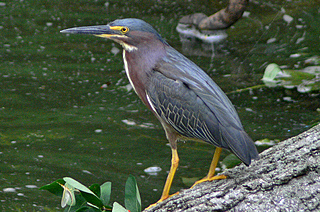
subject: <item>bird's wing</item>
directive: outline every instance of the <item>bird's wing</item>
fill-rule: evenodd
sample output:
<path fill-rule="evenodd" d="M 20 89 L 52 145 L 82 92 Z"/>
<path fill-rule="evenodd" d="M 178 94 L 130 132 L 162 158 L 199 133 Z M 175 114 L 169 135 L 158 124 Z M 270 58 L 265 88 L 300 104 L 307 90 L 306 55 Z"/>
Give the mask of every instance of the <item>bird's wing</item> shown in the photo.
<path fill-rule="evenodd" d="M 210 116 L 210 112 L 202 100 L 185 84 L 181 81 L 168 78 L 158 71 L 153 71 L 147 93 L 148 98 L 155 112 L 173 128 L 182 135 L 191 139 L 200 139 L 221 147 L 218 136 L 210 132 L 204 118 Z M 216 119 L 211 123 L 216 126 L 209 126 L 212 128 L 218 128 L 218 121 Z"/>
<path fill-rule="evenodd" d="M 192 62 L 176 51 L 170 48 L 168 52 L 168 56 L 159 61 L 150 76 L 150 82 L 147 90 L 147 94 L 156 113 L 178 132 L 185 137 L 200 139 L 216 146 L 228 149 L 235 153 L 245 164 L 250 164 L 251 158 L 258 158 L 258 153 L 251 139 L 244 130 L 237 113 L 231 102 L 224 93 L 208 75 Z"/>

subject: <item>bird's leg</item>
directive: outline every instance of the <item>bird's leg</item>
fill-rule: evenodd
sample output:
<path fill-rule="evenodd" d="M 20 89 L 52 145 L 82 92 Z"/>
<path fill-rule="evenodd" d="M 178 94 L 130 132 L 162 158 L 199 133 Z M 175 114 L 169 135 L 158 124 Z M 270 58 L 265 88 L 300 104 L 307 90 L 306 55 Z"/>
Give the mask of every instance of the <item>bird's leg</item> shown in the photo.
<path fill-rule="evenodd" d="M 174 176 L 179 164 L 179 160 L 178 153 L 176 148 L 172 148 L 172 155 L 171 166 L 169 174 L 168 174 L 167 178 L 162 194 L 161 198 L 156 203 L 149 206 L 148 208 L 155 206 L 157 203 L 161 202 L 171 196 L 169 194 L 172 183 Z"/>
<path fill-rule="evenodd" d="M 222 175 L 214 176 L 215 172 L 215 170 L 217 166 L 220 156 L 222 149 L 223 148 L 216 147 L 216 149 L 210 166 L 209 171 L 206 177 L 200 180 L 196 181 L 192 187 L 190 188 L 192 188 L 196 185 L 203 182 L 216 180 L 220 179 L 224 179 L 228 178 L 224 175 Z"/>
<path fill-rule="evenodd" d="M 171 166 L 170 171 L 167 177 L 167 178 L 163 191 L 162 195 L 159 201 L 157 202 L 160 202 L 168 198 L 170 190 L 174 176 L 179 164 L 179 160 L 178 153 L 176 148 L 172 148 L 172 155 Z"/>

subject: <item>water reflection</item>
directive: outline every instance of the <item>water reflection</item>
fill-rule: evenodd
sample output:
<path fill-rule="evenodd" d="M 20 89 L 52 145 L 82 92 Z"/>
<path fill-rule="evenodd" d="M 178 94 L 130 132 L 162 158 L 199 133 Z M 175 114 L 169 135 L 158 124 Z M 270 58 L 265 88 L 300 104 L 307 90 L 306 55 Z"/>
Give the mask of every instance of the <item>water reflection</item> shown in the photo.
<path fill-rule="evenodd" d="M 111 181 L 113 186 L 112 200 L 122 203 L 125 182 L 129 174 L 133 174 L 137 179 L 144 206 L 156 201 L 160 196 L 170 163 L 171 153 L 161 126 L 130 89 L 123 69 L 121 53 L 115 51 L 117 46 L 104 40 L 90 37 L 74 36 L 66 37 L 59 34 L 60 29 L 75 26 L 102 24 L 117 18 L 128 17 L 141 18 L 151 23 L 168 41 L 175 48 L 181 51 L 181 44 L 175 29 L 177 22 L 182 15 L 193 13 L 200 1 L 186 2 L 146 2 L 142 5 L 139 1 L 110 2 L 107 8 L 102 1 L 90 2 L 71 1 L 67 2 L 23 1 L 1 3 L 0 8 L 3 18 L 0 22 L 0 31 L 2 35 L 0 55 L 1 65 L 0 70 L 0 185 L 0 208 L 4 211 L 34 211 L 59 210 L 60 199 L 38 188 L 59 178 L 70 176 L 87 185 Z M 294 90 L 279 88 L 267 88 L 251 89 L 241 92 L 231 92 L 239 89 L 262 84 L 261 79 L 265 66 L 272 62 L 292 68 L 301 68 L 310 64 L 303 62 L 319 54 L 319 32 L 316 20 L 320 20 L 317 10 L 320 4 L 316 1 L 309 1 L 301 4 L 297 10 L 293 2 L 282 1 L 272 2 L 268 5 L 262 1 L 259 4 L 255 2 L 249 5 L 250 14 L 248 19 L 240 21 L 228 31 L 228 39 L 215 49 L 215 57 L 207 57 L 197 53 L 188 57 L 205 70 L 228 94 L 238 111 L 246 130 L 254 140 L 266 138 L 273 139 L 284 139 L 306 130 L 319 119 L 319 96 L 299 93 Z M 172 187 L 172 193 L 186 187 L 182 179 L 202 177 L 206 174 L 208 167 L 202 165 L 210 163 L 214 149 L 210 146 L 192 142 L 180 142 L 179 149 L 181 164 Z M 212 6 L 221 7 L 220 3 L 211 2 L 199 9 L 210 15 Z M 288 23 L 279 12 L 282 6 L 293 19 Z M 158 175 L 149 175 L 144 170 L 150 167 L 157 167 Z M 299 57 L 289 57 L 298 53 Z"/>

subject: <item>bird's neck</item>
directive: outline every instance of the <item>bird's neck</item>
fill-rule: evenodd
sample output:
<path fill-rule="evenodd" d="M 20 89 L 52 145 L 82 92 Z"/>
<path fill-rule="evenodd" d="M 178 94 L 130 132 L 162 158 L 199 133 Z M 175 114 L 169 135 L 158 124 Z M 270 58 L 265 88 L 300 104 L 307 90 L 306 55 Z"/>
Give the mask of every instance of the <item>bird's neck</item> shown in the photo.
<path fill-rule="evenodd" d="M 135 85 L 132 79 L 132 75 L 133 75 L 130 71 L 128 65 L 127 55 L 129 51 L 125 51 L 127 50 L 123 49 L 123 57 L 124 65 L 127 77 L 131 85 L 136 93 L 137 93 L 137 91 L 135 87 Z"/>
<path fill-rule="evenodd" d="M 128 78 L 130 78 L 135 77 L 133 78 L 135 79 L 130 81 L 133 86 L 136 80 L 143 80 L 147 78 L 146 75 L 148 75 L 155 67 L 158 61 L 164 57 L 166 55 L 165 44 L 159 41 L 158 42 L 148 43 L 144 45 L 131 47 L 130 50 L 124 49 L 123 54 L 123 58 L 125 65 L 126 72 L 128 76 Z"/>
<path fill-rule="evenodd" d="M 123 47 L 124 51 L 130 52 L 138 50 L 138 48 L 132 45 L 130 45 L 124 42 L 120 42 L 120 45 Z"/>
<path fill-rule="evenodd" d="M 156 65 L 159 60 L 165 56 L 165 44 L 161 43 L 156 43 L 152 46 L 148 46 L 138 47 L 132 51 L 128 51 L 124 49 L 123 53 L 123 57 L 125 69 L 128 78 L 133 88 L 138 95 L 147 106 L 149 106 L 146 97 L 146 91 L 145 93 L 146 87 L 150 82 L 149 77 Z"/>

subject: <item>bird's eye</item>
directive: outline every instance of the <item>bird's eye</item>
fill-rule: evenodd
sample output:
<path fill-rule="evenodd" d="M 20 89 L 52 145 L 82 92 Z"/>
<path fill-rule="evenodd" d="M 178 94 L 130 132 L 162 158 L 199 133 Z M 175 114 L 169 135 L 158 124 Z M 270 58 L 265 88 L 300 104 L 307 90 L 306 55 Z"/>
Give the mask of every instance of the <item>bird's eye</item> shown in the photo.
<path fill-rule="evenodd" d="M 123 34 L 128 32 L 130 30 L 126 27 L 122 27 L 124 28 L 121 28 L 121 31 Z"/>

